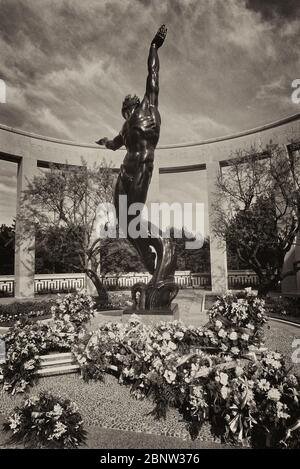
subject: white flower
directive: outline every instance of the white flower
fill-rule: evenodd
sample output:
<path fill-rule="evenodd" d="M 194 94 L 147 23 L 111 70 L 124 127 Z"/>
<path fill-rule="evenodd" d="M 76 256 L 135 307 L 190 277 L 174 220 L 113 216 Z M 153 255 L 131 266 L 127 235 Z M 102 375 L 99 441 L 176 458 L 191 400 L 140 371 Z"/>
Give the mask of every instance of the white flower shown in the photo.
<path fill-rule="evenodd" d="M 178 349 L 177 348 L 177 346 L 174 342 L 170 341 L 169 340 L 168 345 L 169 349 L 174 350 Z"/>
<path fill-rule="evenodd" d="M 162 335 L 162 339 L 168 341 L 172 340 L 171 339 L 171 337 L 169 333 L 168 332 L 164 332 Z"/>
<path fill-rule="evenodd" d="M 218 333 L 218 336 L 222 338 L 226 337 L 227 334 L 225 330 L 224 329 L 220 329 Z"/>
<path fill-rule="evenodd" d="M 170 384 L 174 382 L 176 378 L 176 373 L 170 370 L 166 370 L 164 374 L 164 376 L 167 382 Z"/>
<path fill-rule="evenodd" d="M 20 415 L 15 413 L 13 416 L 9 417 L 9 426 L 12 431 L 13 429 L 13 433 L 16 433 L 18 430 L 18 428 L 21 424 L 21 420 Z"/>
<path fill-rule="evenodd" d="M 232 331 L 229 336 L 230 340 L 235 341 L 238 339 L 238 334 L 234 331 Z"/>
<path fill-rule="evenodd" d="M 235 371 L 235 373 L 237 377 L 241 376 L 244 372 L 243 368 L 239 366 L 236 366 Z"/>
<path fill-rule="evenodd" d="M 220 372 L 219 376 L 216 376 L 215 380 L 218 382 L 219 382 L 224 386 L 226 386 L 228 383 L 228 375 L 226 373 Z"/>
<path fill-rule="evenodd" d="M 249 335 L 245 333 L 244 332 L 241 336 L 242 340 L 247 341 L 249 340 Z"/>
<path fill-rule="evenodd" d="M 222 328 L 222 322 L 219 320 L 218 319 L 215 323 L 215 325 L 218 329 Z"/>
<path fill-rule="evenodd" d="M 56 404 L 55 406 L 54 404 L 53 410 L 53 414 L 55 414 L 57 416 L 61 416 L 63 412 L 63 409 L 60 404 Z"/>
<path fill-rule="evenodd" d="M 61 422 L 56 422 L 55 425 L 53 435 L 52 435 L 47 439 L 50 440 L 56 439 L 58 440 L 61 436 L 67 432 L 67 427 Z"/>
<path fill-rule="evenodd" d="M 281 394 L 279 390 L 273 387 L 268 391 L 267 398 L 268 396 L 268 399 L 275 401 L 275 402 L 280 400 Z"/>
<path fill-rule="evenodd" d="M 258 388 L 263 391 L 268 391 L 270 389 L 270 385 L 269 381 L 268 381 L 265 379 L 261 379 L 257 381 Z"/>
<path fill-rule="evenodd" d="M 226 386 L 222 386 L 221 391 L 221 395 L 223 399 L 226 399 L 228 396 L 229 392 L 229 388 Z"/>
<path fill-rule="evenodd" d="M 288 410 L 288 409 L 287 405 L 281 402 L 277 402 L 276 405 L 277 412 L 277 416 L 278 418 L 287 419 L 291 416 L 286 412 L 284 412 Z"/>
<path fill-rule="evenodd" d="M 184 337 L 184 333 L 180 331 L 177 331 L 174 336 L 175 337 L 180 339 Z"/>
<path fill-rule="evenodd" d="M 239 348 L 237 347 L 232 347 L 230 350 L 233 355 L 238 355 L 239 353 Z"/>
<path fill-rule="evenodd" d="M 32 360 L 27 360 L 29 361 L 25 362 L 24 367 L 24 369 L 29 370 L 30 370 L 34 369 L 35 365 L 35 361 L 31 359 Z"/>

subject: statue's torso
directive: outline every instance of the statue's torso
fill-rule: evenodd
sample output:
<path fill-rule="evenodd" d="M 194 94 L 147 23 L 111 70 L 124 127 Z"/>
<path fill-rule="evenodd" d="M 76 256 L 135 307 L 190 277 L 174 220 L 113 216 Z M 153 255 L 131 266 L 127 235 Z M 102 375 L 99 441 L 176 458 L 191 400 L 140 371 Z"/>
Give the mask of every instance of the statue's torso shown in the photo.
<path fill-rule="evenodd" d="M 154 157 L 154 151 L 158 142 L 159 138 L 161 121 L 159 111 L 156 107 L 143 102 L 135 111 L 131 117 L 125 123 L 122 130 L 122 133 L 127 152 L 123 163 L 127 173 L 133 175 L 142 161 L 149 160 L 153 161 Z"/>

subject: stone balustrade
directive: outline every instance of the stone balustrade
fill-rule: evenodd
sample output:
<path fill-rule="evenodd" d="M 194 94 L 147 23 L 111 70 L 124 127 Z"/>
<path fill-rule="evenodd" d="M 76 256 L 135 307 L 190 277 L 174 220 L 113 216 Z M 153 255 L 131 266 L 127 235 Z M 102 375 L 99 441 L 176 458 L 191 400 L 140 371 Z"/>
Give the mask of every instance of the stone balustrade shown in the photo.
<path fill-rule="evenodd" d="M 66 273 L 64 274 L 36 274 L 34 280 L 34 288 L 35 294 L 40 294 L 66 292 L 78 290 L 86 288 L 87 284 L 85 273 Z M 113 289 L 130 289 L 135 283 L 140 282 L 147 283 L 151 276 L 145 272 L 139 273 L 133 272 L 125 274 L 109 274 L 101 276 L 102 281 L 108 290 Z M 176 271 L 175 276 L 175 280 L 180 288 L 210 288 L 211 284 L 211 276 L 209 272 L 197 273 L 192 273 L 189 271 Z M 229 288 L 242 288 L 248 286 L 256 287 L 258 283 L 258 278 L 254 272 L 246 270 L 241 270 L 237 271 L 228 271 L 228 282 Z M 0 276 L 0 296 L 7 297 L 14 295 L 14 276 L 9 275 L 5 276 Z"/>

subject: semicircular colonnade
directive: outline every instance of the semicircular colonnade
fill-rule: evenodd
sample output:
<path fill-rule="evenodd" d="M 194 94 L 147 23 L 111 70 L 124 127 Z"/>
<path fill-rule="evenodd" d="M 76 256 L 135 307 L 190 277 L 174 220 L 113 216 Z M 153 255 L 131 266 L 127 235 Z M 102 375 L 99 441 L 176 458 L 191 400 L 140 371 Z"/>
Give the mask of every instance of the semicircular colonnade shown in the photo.
<path fill-rule="evenodd" d="M 16 237 L 20 241 L 15 243 L 15 298 L 34 297 L 34 276 L 35 270 L 34 239 L 19 239 L 22 229 L 19 215 L 21 210 L 21 195 L 30 180 L 36 173 L 39 167 L 47 167 L 50 163 L 73 165 L 81 165 L 83 159 L 89 165 L 98 164 L 104 159 L 117 171 L 124 157 L 124 148 L 113 152 L 94 144 L 86 144 L 52 138 L 39 135 L 16 129 L 0 124 L 0 159 L 14 162 L 18 165 L 17 184 Z M 235 157 L 237 150 L 249 151 L 253 147 L 263 149 L 271 142 L 286 146 L 288 153 L 291 139 L 295 140 L 300 142 L 300 113 L 253 129 L 226 136 L 202 141 L 182 144 L 164 145 L 157 147 L 153 174 L 148 196 L 148 201 L 160 202 L 160 175 L 190 172 L 200 172 L 205 174 L 208 223 L 213 219 L 213 195 L 215 184 L 215 180 L 220 170 L 230 159 Z M 222 292 L 227 289 L 227 270 L 226 249 L 223 242 L 210 234 L 211 278 L 212 292 Z M 284 270 L 288 274 L 282 284 L 287 293 L 300 291 L 300 273 L 297 267 L 300 263 L 300 254 L 295 247 L 286 257 Z"/>

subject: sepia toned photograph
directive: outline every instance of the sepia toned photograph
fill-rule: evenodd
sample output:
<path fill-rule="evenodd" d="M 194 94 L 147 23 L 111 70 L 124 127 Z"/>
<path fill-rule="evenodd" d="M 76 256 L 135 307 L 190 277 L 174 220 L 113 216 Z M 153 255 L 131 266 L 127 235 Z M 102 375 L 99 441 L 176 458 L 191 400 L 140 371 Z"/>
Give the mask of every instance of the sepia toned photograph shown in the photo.
<path fill-rule="evenodd" d="M 291 450 L 300 449 L 300 48 L 300 2 L 296 0 L 25 0 L 0 0 L 0 439 L 0 465 L 18 460 L 44 463 L 48 458 L 72 458 L 79 463 L 110 464 L 132 467 L 142 464 L 201 464 L 206 454 L 239 454 L 238 450 Z"/>

